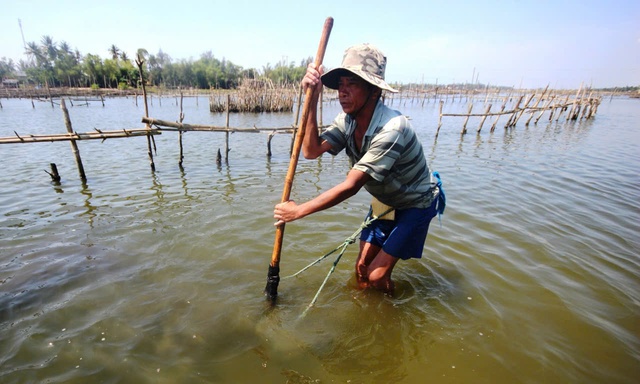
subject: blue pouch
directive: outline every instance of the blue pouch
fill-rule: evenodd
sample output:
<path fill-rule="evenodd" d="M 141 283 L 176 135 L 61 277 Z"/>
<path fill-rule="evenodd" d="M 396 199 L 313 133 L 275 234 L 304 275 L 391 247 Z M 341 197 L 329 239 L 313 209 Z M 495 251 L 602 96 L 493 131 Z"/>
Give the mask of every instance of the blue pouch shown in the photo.
<path fill-rule="evenodd" d="M 437 181 L 436 185 L 439 190 L 439 194 L 436 201 L 436 210 L 438 217 L 441 225 L 441 216 L 444 212 L 446 205 L 446 199 L 445 192 L 442 186 L 442 181 L 440 175 L 437 171 L 433 171 L 432 175 Z"/>

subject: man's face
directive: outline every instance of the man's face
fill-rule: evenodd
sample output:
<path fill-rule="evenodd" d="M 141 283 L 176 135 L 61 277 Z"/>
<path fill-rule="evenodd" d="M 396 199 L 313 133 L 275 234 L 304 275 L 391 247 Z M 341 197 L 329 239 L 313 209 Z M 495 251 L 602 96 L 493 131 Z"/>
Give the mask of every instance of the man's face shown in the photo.
<path fill-rule="evenodd" d="M 353 75 L 351 76 L 341 76 L 338 83 L 338 94 L 340 103 L 344 112 L 348 114 L 357 114 L 372 96 L 373 93 L 370 84 L 358 76 Z"/>

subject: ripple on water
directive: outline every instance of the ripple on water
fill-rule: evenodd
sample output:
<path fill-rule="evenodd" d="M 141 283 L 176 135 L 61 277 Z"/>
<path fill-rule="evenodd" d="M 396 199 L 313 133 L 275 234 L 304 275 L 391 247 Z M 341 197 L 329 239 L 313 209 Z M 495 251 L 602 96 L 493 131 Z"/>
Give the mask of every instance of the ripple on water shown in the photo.
<path fill-rule="evenodd" d="M 545 123 L 460 137 L 458 123 L 448 121 L 434 141 L 438 112 L 435 102 L 410 112 L 432 166 L 442 174 L 449 201 L 441 223 L 432 222 L 423 259 L 399 263 L 394 273 L 398 291 L 394 297 L 356 288 L 352 269 L 358 245 L 350 246 L 312 308 L 305 312 L 333 263 L 333 256 L 295 278 L 281 280 L 277 305 L 271 308 L 262 295 L 274 240 L 272 208 L 279 201 L 288 162 L 289 138 L 276 135 L 271 159 L 265 159 L 254 135 L 231 135 L 230 163 L 215 164 L 216 148 L 225 148 L 223 135 L 184 134 L 185 160 L 180 170 L 175 135 L 157 137 L 156 172 L 150 173 L 145 139 L 79 143 L 89 180 L 81 184 L 68 145 L 2 146 L 2 157 L 27 159 L 24 163 L 6 162 L 0 186 L 0 382 L 149 382 L 242 382 L 323 381 L 438 382 L 633 382 L 640 358 L 638 294 L 640 213 L 638 205 L 637 109 L 619 114 L 620 103 L 602 104 L 598 118 L 587 123 Z M 361 192 L 347 202 L 287 226 L 281 258 L 281 277 L 294 273 L 345 240 L 359 227 L 370 199 Z M 299 162 L 291 198 L 304 201 L 342 180 L 349 167 L 344 157 Z M 72 118 L 79 127 L 92 123 L 91 113 L 110 126 L 126 126 L 139 119 L 140 111 L 130 99 L 113 101 L 122 112 L 116 119 L 111 109 L 73 109 Z M 224 124 L 224 116 L 209 113 L 204 102 L 187 108 L 189 120 Z M 42 172 L 54 161 L 64 177 L 60 186 L 51 183 Z M 48 109 L 20 121 L 46 122 L 60 117 Z M 257 125 L 290 125 L 290 116 L 271 116 Z M 166 119 L 176 118 L 175 105 L 152 108 Z M 260 121 L 262 114 L 236 118 Z M 54 133 L 58 127 L 37 127 Z"/>

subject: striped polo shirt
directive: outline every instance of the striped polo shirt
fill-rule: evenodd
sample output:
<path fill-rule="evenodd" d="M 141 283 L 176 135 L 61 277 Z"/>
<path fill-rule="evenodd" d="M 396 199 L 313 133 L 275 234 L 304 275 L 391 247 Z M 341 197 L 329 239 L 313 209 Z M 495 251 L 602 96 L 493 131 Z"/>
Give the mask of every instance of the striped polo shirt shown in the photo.
<path fill-rule="evenodd" d="M 390 109 L 379 100 L 363 140 L 361 149 L 356 148 L 354 133 L 356 128 L 356 121 L 344 112 L 339 114 L 325 132 L 321 133 L 321 139 L 330 142 L 332 149 L 328 152 L 335 156 L 345 148 L 352 168 L 366 173 L 373 178 L 364 185 L 366 190 L 384 204 L 400 209 L 429 207 L 437 195 L 436 181 L 432 179 L 421 144 L 407 118 L 398 111 Z"/>

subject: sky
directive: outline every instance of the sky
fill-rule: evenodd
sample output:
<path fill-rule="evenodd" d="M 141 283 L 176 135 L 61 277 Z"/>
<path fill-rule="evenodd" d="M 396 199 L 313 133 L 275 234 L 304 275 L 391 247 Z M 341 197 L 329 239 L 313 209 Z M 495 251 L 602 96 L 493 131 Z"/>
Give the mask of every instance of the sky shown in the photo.
<path fill-rule="evenodd" d="M 17 62 L 25 58 L 23 41 L 40 43 L 43 36 L 49 35 L 58 43 L 64 41 L 84 55 L 91 53 L 109 59 L 109 49 L 113 44 L 133 58 L 140 47 L 152 54 L 162 51 L 174 60 L 196 60 L 209 50 L 216 58 L 228 60 L 246 69 L 273 66 L 282 61 L 299 65 L 302 60 L 315 55 L 325 19 L 332 16 L 334 23 L 324 60 L 325 68 L 339 66 L 345 49 L 355 44 L 370 43 L 382 50 L 388 59 L 386 77 L 388 82 L 411 83 L 474 83 L 531 88 L 543 87 L 577 89 L 583 84 L 594 88 L 640 86 L 640 0 L 545 0 L 531 1 L 381 0 L 263 1 L 229 0 L 188 1 L 129 0 L 83 1 L 60 0 L 54 1 L 0 0 L 0 56 Z"/>

